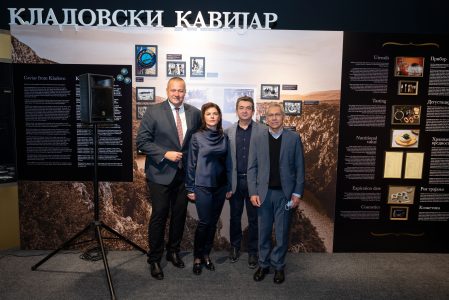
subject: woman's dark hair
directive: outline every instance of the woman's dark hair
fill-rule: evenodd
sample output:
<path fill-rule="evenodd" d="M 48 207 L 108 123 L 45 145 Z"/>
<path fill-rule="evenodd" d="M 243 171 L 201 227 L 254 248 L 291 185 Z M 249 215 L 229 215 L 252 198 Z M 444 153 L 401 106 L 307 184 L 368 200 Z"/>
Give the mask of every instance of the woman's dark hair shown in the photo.
<path fill-rule="evenodd" d="M 216 126 L 217 132 L 218 130 L 221 135 L 223 133 L 222 124 L 222 113 L 220 107 L 216 104 L 212 102 L 208 102 L 204 104 L 203 104 L 201 108 L 201 117 L 202 123 L 200 129 L 201 131 L 207 129 L 207 126 L 205 120 L 205 112 L 210 108 L 216 108 L 219 114 L 219 121 Z"/>

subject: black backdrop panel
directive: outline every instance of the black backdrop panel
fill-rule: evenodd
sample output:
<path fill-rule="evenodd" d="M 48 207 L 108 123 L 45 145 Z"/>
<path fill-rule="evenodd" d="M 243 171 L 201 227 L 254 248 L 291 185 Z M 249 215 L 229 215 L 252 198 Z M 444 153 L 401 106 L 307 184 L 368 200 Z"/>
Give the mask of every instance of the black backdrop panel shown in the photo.
<path fill-rule="evenodd" d="M 16 181 L 16 170 L 15 147 L 15 135 L 13 102 L 12 83 L 12 65 L 9 63 L 0 63 L 0 139 L 0 183 L 3 183 Z"/>
<path fill-rule="evenodd" d="M 343 55 L 337 193 L 335 217 L 334 251 L 394 251 L 445 252 L 449 251 L 449 122 L 449 56 L 449 39 L 447 35 L 426 35 L 345 33 Z"/>
<path fill-rule="evenodd" d="M 121 65 L 71 65 L 49 64 L 14 64 L 13 73 L 14 73 L 17 139 L 18 175 L 20 180 L 91 180 L 93 175 L 93 125 L 80 123 L 80 88 L 78 76 L 85 73 L 91 73 L 107 75 L 115 77 L 119 74 L 125 74 L 131 79 L 131 66 Z M 114 122 L 110 124 L 98 124 L 98 163 L 99 180 L 106 181 L 132 181 L 132 93 L 131 80 L 114 81 Z"/>

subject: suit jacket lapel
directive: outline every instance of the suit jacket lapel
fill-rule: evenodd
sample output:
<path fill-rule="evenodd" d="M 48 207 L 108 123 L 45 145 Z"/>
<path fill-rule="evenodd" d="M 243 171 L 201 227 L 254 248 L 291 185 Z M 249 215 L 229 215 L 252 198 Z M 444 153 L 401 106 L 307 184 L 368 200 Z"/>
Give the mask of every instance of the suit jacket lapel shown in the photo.
<path fill-rule="evenodd" d="M 281 162 L 283 159 L 284 154 L 287 150 L 288 152 L 288 145 L 289 143 L 288 139 L 288 135 L 284 133 L 286 129 L 284 128 L 283 130 L 281 143 L 280 156 L 279 161 Z"/>
<path fill-rule="evenodd" d="M 185 141 L 188 140 L 189 135 L 191 134 L 191 130 L 194 126 L 193 122 L 193 118 L 192 114 L 191 107 L 185 104 L 184 105 L 184 109 L 186 120 L 187 127 L 183 142 L 183 145 L 181 145 L 182 148 L 185 144 Z"/>
<path fill-rule="evenodd" d="M 179 146 L 179 140 L 177 132 L 176 123 L 175 119 L 174 118 L 173 113 L 171 110 L 170 104 L 169 104 L 167 99 L 163 107 L 164 109 L 165 115 L 167 119 L 173 133 L 173 134 L 169 135 L 174 137 L 173 138 Z"/>
<path fill-rule="evenodd" d="M 269 137 L 268 135 L 270 134 L 268 130 L 264 130 L 261 135 L 262 141 L 261 146 L 262 144 L 262 150 L 264 154 L 264 157 L 263 157 L 268 163 L 268 171 L 269 169 L 269 161 L 270 157 L 269 150 Z M 258 151 L 257 148 L 256 151 Z"/>

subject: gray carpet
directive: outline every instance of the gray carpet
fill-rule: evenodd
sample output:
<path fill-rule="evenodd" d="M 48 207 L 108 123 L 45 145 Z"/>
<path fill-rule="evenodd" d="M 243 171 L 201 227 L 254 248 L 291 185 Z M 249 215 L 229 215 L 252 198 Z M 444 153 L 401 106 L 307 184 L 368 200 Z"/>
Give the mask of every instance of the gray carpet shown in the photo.
<path fill-rule="evenodd" d="M 254 271 L 247 268 L 247 255 L 243 254 L 238 263 L 230 264 L 225 252 L 212 253 L 211 257 L 215 263 L 217 270 L 213 272 L 203 269 L 203 275 L 197 276 L 192 273 L 192 254 L 188 252 L 183 253 L 186 269 L 177 269 L 163 260 L 162 265 L 166 278 L 161 281 L 154 280 L 150 275 L 145 255 L 135 251 L 111 251 L 108 256 L 115 291 L 118 299 L 293 299 L 449 299 L 449 254 L 357 253 L 332 254 L 314 253 L 287 255 L 286 281 L 280 285 L 273 284 L 273 271 L 261 282 L 255 282 L 252 278 Z M 102 261 L 91 262 L 79 259 L 81 252 L 69 251 L 59 253 L 39 267 L 37 271 L 31 271 L 31 267 L 50 252 L 40 251 L 9 250 L 0 252 L 0 299 L 109 299 L 110 297 Z"/>

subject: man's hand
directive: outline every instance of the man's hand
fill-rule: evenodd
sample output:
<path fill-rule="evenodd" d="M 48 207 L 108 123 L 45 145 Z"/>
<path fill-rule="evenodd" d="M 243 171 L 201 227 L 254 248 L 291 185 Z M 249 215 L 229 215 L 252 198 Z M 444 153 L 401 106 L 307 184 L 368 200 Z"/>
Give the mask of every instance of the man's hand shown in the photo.
<path fill-rule="evenodd" d="M 258 195 L 252 195 L 250 199 L 251 202 L 253 206 L 258 207 L 262 206 L 261 205 L 260 198 Z"/>
<path fill-rule="evenodd" d="M 164 158 L 169 160 L 173 162 L 180 162 L 178 161 L 182 160 L 182 156 L 183 156 L 182 152 L 172 151 L 167 151 L 164 156 Z"/>
<path fill-rule="evenodd" d="M 292 208 L 294 208 L 298 207 L 300 202 L 301 198 L 298 197 L 294 195 L 292 195 L 291 198 L 292 204 Z"/>
<path fill-rule="evenodd" d="M 232 196 L 232 191 L 230 191 L 226 193 L 226 199 L 229 200 L 230 200 L 230 199 Z"/>

